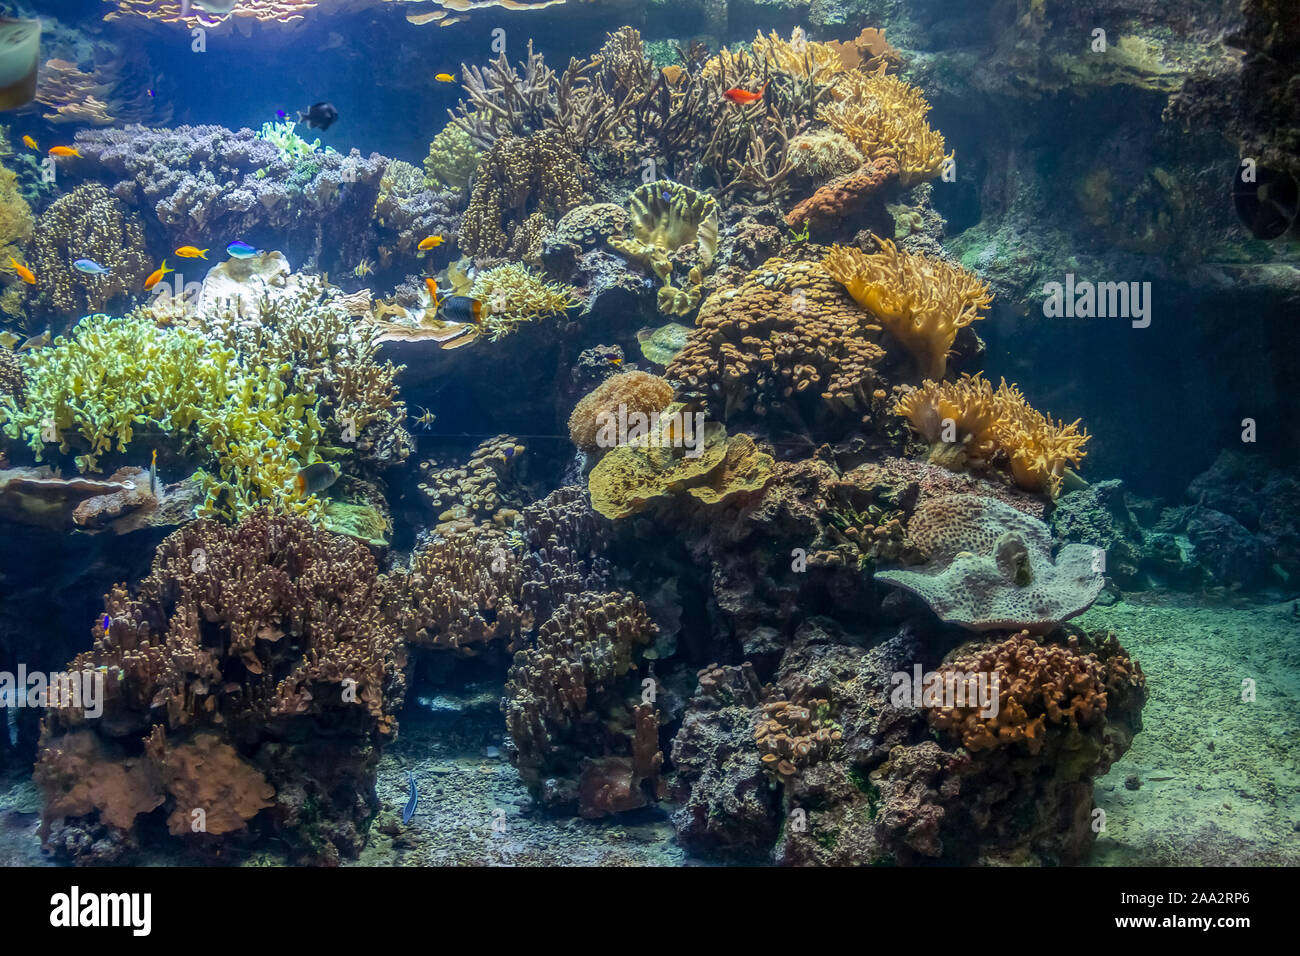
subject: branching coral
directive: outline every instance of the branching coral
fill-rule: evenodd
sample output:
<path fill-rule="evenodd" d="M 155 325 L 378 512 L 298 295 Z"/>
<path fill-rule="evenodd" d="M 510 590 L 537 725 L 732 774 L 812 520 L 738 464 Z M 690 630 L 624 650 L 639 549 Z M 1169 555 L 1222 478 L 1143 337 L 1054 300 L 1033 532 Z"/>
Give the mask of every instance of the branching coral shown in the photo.
<path fill-rule="evenodd" d="M 861 412 L 870 407 L 877 380 L 874 367 L 885 354 L 878 342 L 880 327 L 863 321 L 862 311 L 819 262 L 790 262 L 776 257 L 750 273 L 739 287 L 716 292 L 704 302 L 686 346 L 668 366 L 664 376 L 680 385 L 679 393 L 703 398 L 715 414 L 728 421 L 734 413 L 791 415 L 805 399 L 818 400 L 830 413 Z"/>
<path fill-rule="evenodd" d="M 87 183 L 54 201 L 37 219 L 29 248 L 28 263 L 37 280 L 28 300 L 30 309 L 45 314 L 53 313 L 60 324 L 103 309 L 110 301 L 137 290 L 153 267 L 145 256 L 143 231 L 139 218 L 102 186 Z M 105 274 L 87 275 L 74 269 L 74 261 L 89 259 L 110 270 Z"/>
<path fill-rule="evenodd" d="M 497 141 L 480 159 L 475 175 L 474 187 L 461 225 L 460 244 L 469 254 L 478 256 L 499 255 L 511 249 L 520 257 L 527 249 L 515 249 L 517 227 L 535 213 L 540 213 L 553 222 L 570 209 L 587 200 L 584 182 L 591 175 L 577 155 L 556 132 L 540 132 L 524 138 L 505 137 Z"/>
<path fill-rule="evenodd" d="M 204 475 L 207 512 L 237 515 L 264 501 L 286 510 L 314 513 L 320 504 L 314 497 L 298 498 L 293 486 L 299 462 L 309 462 L 322 436 L 314 393 L 290 391 L 281 377 L 289 370 L 260 365 L 245 369 L 236 364 L 234 352 L 190 329 L 160 329 L 145 317 L 112 318 L 96 315 L 79 322 L 70 339 L 56 338 L 52 347 L 23 359 L 28 389 L 21 404 L 11 397 L 0 408 L 6 435 L 26 442 L 40 458 L 51 442 L 65 455 L 77 450 L 80 471 L 97 471 L 100 457 L 112 451 L 125 452 L 135 441 L 137 431 L 178 438 L 213 456 L 215 475 Z"/>
<path fill-rule="evenodd" d="M 94 825 L 86 817 L 98 810 L 98 823 L 115 831 L 130 830 L 135 815 L 159 804 L 165 791 L 171 801 L 173 835 L 217 835 L 237 828 L 273 800 L 282 803 L 272 825 L 315 857 L 319 844 L 366 826 L 374 800 L 343 795 L 372 793 L 378 746 L 394 733 L 404 690 L 404 651 L 395 626 L 382 612 L 376 564 L 364 545 L 317 529 L 302 519 L 257 512 L 233 527 L 201 519 L 172 534 L 159 546 L 151 572 L 132 593 L 120 586 L 106 597 L 106 615 L 94 626 L 94 647 L 71 662 L 72 673 L 104 673 L 104 719 L 92 720 L 76 705 L 51 706 L 45 719 L 36 778 L 49 796 L 42 837 L 57 844 L 59 830 Z M 330 738 L 336 777 L 352 776 L 346 789 L 308 775 L 314 737 Z M 117 786 L 90 787 L 74 802 L 62 794 L 74 755 L 91 781 L 117 775 Z M 316 800 L 316 815 L 294 819 L 294 794 Z M 359 834 L 331 852 L 360 850 Z M 206 828 L 192 827 L 195 809 L 205 810 Z M 68 848 L 90 848 L 88 842 L 63 841 Z"/>
<path fill-rule="evenodd" d="M 718 239 L 718 211 L 716 202 L 707 195 L 670 181 L 657 181 L 642 185 L 630 196 L 628 209 L 632 238 L 611 237 L 608 241 L 612 248 L 647 267 L 664 283 L 658 295 L 658 306 L 662 313 L 683 315 L 693 311 L 702 296 L 702 273 L 710 267 L 717 251 Z M 684 288 L 679 288 L 672 283 L 674 263 L 680 263 L 689 276 Z"/>
<path fill-rule="evenodd" d="M 571 412 L 568 422 L 570 440 L 582 450 L 592 454 L 600 454 L 610 449 L 602 446 L 600 439 L 602 429 L 608 429 L 610 421 L 615 421 L 621 412 L 625 417 L 636 414 L 648 416 L 660 412 L 669 405 L 673 397 L 673 387 L 663 378 L 641 371 L 631 371 L 611 376 L 580 400 Z"/>
<path fill-rule="evenodd" d="M 878 318 L 882 325 L 916 358 L 922 378 L 941 379 L 946 371 L 947 355 L 959 330 L 982 317 L 979 313 L 991 304 L 992 297 L 986 284 L 960 267 L 944 261 L 898 250 L 891 240 L 880 240 L 880 252 L 869 255 L 853 247 L 833 246 L 824 262 L 828 272 L 843 285 L 858 304 Z"/>
<path fill-rule="evenodd" d="M 931 443 L 930 459 L 953 469 L 967 463 L 987 465 L 999 451 L 1005 453 L 1017 484 L 1024 489 L 1058 495 L 1066 464 L 1077 465 L 1086 454 L 1082 447 L 1091 437 L 1079 428 L 1079 420 L 1069 425 L 1057 422 L 1028 406 L 1021 391 L 1003 381 L 995 393 L 990 383 L 979 377 L 964 376 L 956 382 L 927 382 L 899 398 L 894 412 L 907 418 L 915 430 Z"/>
<path fill-rule="evenodd" d="M 818 109 L 817 117 L 849 138 L 869 161 L 889 156 L 899 161 L 901 182 L 906 186 L 938 176 L 949 155 L 945 155 L 944 136 L 930 127 L 925 117 L 931 107 L 918 89 L 897 77 L 879 71 L 872 74 L 853 71 L 840 74 L 836 80 L 835 90 L 836 100 Z"/>

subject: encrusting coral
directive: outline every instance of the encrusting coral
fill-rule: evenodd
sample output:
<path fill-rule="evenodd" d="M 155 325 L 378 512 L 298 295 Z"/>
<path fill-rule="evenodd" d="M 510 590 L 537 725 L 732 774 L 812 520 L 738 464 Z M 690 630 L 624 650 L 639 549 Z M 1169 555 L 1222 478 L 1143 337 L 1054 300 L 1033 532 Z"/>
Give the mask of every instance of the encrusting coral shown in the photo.
<path fill-rule="evenodd" d="M 1046 524 L 998 500 L 974 495 L 959 494 L 924 500 L 906 526 L 909 542 L 929 558 L 927 564 L 918 568 L 876 572 L 875 578 L 918 594 L 941 619 L 977 631 L 1025 629 L 1033 633 L 1045 633 L 1086 610 L 1095 601 L 1105 581 L 1100 549 L 1080 544 L 1066 544 L 1053 559 L 1051 534 Z"/>
<path fill-rule="evenodd" d="M 1025 490 L 1044 492 L 1055 498 L 1059 492 L 1066 464 L 1077 465 L 1086 454 L 1082 447 L 1091 437 L 1079 428 L 1079 420 L 1066 426 L 1028 406 L 1021 391 L 1003 381 L 995 392 L 987 379 L 967 375 L 954 382 L 925 381 L 922 386 L 905 393 L 895 405 L 895 413 L 907 418 L 915 430 L 931 443 L 930 460 L 955 469 L 967 464 L 981 466 L 990 464 L 999 451 L 1004 453 L 1017 485 Z"/>
<path fill-rule="evenodd" d="M 609 429 L 611 422 L 616 422 L 621 409 L 625 416 L 639 414 L 647 416 L 660 412 L 670 404 L 673 398 L 673 387 L 663 378 L 641 371 L 630 371 L 611 376 L 580 400 L 571 412 L 568 422 L 570 440 L 578 447 L 589 454 L 601 454 L 613 445 L 600 442 L 602 431 Z"/>
<path fill-rule="evenodd" d="M 318 529 L 304 520 L 261 511 L 230 527 L 211 520 L 194 521 L 162 541 L 150 572 L 131 593 L 119 586 L 106 597 L 106 614 L 95 624 L 93 648 L 71 662 L 70 673 L 104 674 L 103 719 L 90 719 L 81 707 L 65 702 L 46 711 L 36 776 L 47 797 L 42 840 L 68 854 L 119 852 L 133 844 L 135 816 L 169 800 L 172 835 L 202 843 L 239 828 L 266 806 L 277 806 L 266 823 L 312 860 L 358 853 L 375 803 L 372 791 L 379 747 L 394 734 L 404 691 L 405 651 L 395 625 L 383 612 L 376 563 L 365 545 Z M 65 781 L 77 778 L 105 782 L 68 797 Z M 322 739 L 328 739 L 329 764 L 319 761 Z M 315 806 L 309 814 L 301 805 L 305 795 Z M 191 826 L 202 809 L 205 826 Z"/>
<path fill-rule="evenodd" d="M 28 291 L 28 308 L 64 327 L 88 312 L 98 311 L 117 298 L 138 290 L 152 268 L 144 253 L 144 235 L 139 217 L 100 185 L 86 182 L 53 202 L 36 220 L 28 252 L 28 265 L 35 274 L 37 283 Z M 88 275 L 75 269 L 73 263 L 84 258 L 109 270 L 106 274 Z"/>
<path fill-rule="evenodd" d="M 870 255 L 852 247 L 833 245 L 824 262 L 827 270 L 863 309 L 868 310 L 916 359 L 922 378 L 943 379 L 948 355 L 958 331 L 978 319 L 993 299 L 986 284 L 957 265 L 918 254 L 899 251 L 891 240 L 879 240 L 880 251 Z"/>

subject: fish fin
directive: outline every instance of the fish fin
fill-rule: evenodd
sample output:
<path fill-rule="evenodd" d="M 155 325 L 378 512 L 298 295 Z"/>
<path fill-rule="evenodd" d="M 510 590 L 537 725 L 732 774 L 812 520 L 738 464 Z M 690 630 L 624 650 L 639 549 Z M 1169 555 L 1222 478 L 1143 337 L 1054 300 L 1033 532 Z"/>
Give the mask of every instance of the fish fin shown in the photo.
<path fill-rule="evenodd" d="M 206 260 L 209 249 L 200 250 L 200 257 Z"/>

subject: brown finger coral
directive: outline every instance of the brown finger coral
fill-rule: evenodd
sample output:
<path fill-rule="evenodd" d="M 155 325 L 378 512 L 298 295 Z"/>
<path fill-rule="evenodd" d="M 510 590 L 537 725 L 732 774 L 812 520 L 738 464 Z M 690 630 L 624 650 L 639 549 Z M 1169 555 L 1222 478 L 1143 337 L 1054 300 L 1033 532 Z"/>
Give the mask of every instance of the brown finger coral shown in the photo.
<path fill-rule="evenodd" d="M 570 437 L 574 444 L 584 451 L 593 454 L 604 454 L 613 444 L 599 440 L 603 429 L 607 430 L 612 422 L 616 424 L 621 411 L 625 417 L 635 414 L 648 416 L 661 411 L 673 400 L 673 389 L 666 379 L 641 371 L 628 371 L 608 378 L 578 402 L 570 415 L 568 423 Z"/>
<path fill-rule="evenodd" d="M 948 355 L 958 330 L 983 317 L 979 312 L 991 305 L 992 297 L 986 284 L 957 265 L 927 256 L 899 251 L 891 240 L 879 240 L 880 251 L 871 255 L 853 247 L 833 246 L 825 261 L 826 270 L 845 287 L 859 305 L 873 314 L 916 359 L 922 378 L 943 379 Z"/>

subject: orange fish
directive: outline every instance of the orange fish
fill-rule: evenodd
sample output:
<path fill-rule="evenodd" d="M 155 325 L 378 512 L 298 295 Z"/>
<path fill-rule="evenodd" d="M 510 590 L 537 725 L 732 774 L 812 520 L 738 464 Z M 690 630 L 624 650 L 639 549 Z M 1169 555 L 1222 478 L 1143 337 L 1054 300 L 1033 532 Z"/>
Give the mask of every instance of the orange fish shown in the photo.
<path fill-rule="evenodd" d="M 437 308 L 439 304 L 438 293 L 438 285 L 436 280 L 430 277 L 426 277 L 426 285 L 432 300 L 434 307 Z"/>
<path fill-rule="evenodd" d="M 36 285 L 36 277 L 32 271 L 19 263 L 11 255 L 11 263 L 12 267 L 19 277 L 29 284 Z"/>
<path fill-rule="evenodd" d="M 162 280 L 167 273 L 176 271 L 166 267 L 166 261 L 163 260 L 161 267 L 155 271 L 145 280 L 144 287 L 145 291 L 149 291 Z"/>
<path fill-rule="evenodd" d="M 723 95 L 732 102 L 742 105 L 749 105 L 762 99 L 765 90 L 768 84 L 764 83 L 762 87 L 756 92 L 751 92 L 739 87 L 735 87 L 725 91 Z"/>
<path fill-rule="evenodd" d="M 23 143 L 33 150 L 37 150 L 38 146 L 36 140 L 29 135 L 24 135 L 22 138 Z"/>
<path fill-rule="evenodd" d="M 186 245 L 175 250 L 175 254 L 181 257 L 188 258 L 197 258 L 206 259 L 207 255 L 208 249 L 199 249 L 194 246 Z"/>
<path fill-rule="evenodd" d="M 71 157 L 82 158 L 78 150 L 74 147 L 60 146 L 52 147 L 48 152 L 49 155 L 57 157 Z"/>

